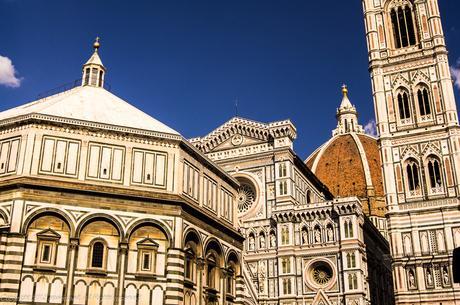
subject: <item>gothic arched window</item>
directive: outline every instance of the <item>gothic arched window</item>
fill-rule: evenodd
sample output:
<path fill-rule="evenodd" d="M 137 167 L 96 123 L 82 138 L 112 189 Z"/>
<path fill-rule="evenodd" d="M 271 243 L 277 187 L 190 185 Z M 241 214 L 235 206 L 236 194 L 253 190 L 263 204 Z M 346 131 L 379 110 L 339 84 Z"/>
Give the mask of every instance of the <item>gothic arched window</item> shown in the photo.
<path fill-rule="evenodd" d="M 412 46 L 416 44 L 416 37 L 414 24 L 414 20 L 411 8 L 408 3 L 401 6 L 392 8 L 390 14 L 393 31 L 393 36 L 396 48 L 406 48 L 404 47 Z"/>
<path fill-rule="evenodd" d="M 345 220 L 344 224 L 345 238 L 349 238 L 353 237 L 354 234 L 353 229 L 353 225 L 351 220 L 350 219 L 346 219 L 348 220 Z"/>
<path fill-rule="evenodd" d="M 419 190 L 420 188 L 419 172 L 419 168 L 415 160 L 410 159 L 407 163 L 406 168 L 408 184 L 409 191 L 413 192 Z"/>
<path fill-rule="evenodd" d="M 436 157 L 432 156 L 430 156 L 427 161 L 427 166 L 429 178 L 430 187 L 433 189 L 434 188 L 440 188 L 442 185 L 442 181 L 440 167 L 440 162 Z"/>
<path fill-rule="evenodd" d="M 420 113 L 421 117 L 422 116 L 430 115 L 431 113 L 430 103 L 429 96 L 427 88 L 421 88 L 417 90 L 417 96 Z"/>
<path fill-rule="evenodd" d="M 409 96 L 407 92 L 403 91 L 403 92 L 398 93 L 397 97 L 398 101 L 398 105 L 400 117 L 401 121 L 402 120 L 410 119 L 411 117 L 410 107 L 409 100 Z"/>

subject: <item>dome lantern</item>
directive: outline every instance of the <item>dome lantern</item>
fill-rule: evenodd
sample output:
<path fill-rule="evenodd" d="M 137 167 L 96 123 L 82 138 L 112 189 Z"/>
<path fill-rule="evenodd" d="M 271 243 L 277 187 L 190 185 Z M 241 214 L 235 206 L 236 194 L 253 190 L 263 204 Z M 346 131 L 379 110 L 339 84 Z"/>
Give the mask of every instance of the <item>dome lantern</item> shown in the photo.
<path fill-rule="evenodd" d="M 83 65 L 83 69 L 82 86 L 104 87 L 104 82 L 106 70 L 99 56 L 98 51 L 100 47 L 100 38 L 96 37 L 94 44 L 93 43 L 94 52 L 87 62 Z"/>
<path fill-rule="evenodd" d="M 343 134 L 355 132 L 353 133 L 364 133 L 362 126 L 358 124 L 358 114 L 356 110 L 355 106 L 353 106 L 349 99 L 348 94 L 348 89 L 345 83 L 342 87 L 342 91 L 343 97 L 340 106 L 337 110 L 336 116 L 338 121 L 337 128 L 333 131 L 333 135 Z"/>

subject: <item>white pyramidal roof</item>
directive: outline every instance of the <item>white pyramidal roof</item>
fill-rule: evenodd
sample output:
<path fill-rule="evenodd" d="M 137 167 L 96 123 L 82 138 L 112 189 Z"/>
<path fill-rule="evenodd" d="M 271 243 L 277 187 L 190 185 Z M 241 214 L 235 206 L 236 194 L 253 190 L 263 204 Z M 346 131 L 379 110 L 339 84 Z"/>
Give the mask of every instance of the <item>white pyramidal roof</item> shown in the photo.
<path fill-rule="evenodd" d="M 93 54 L 85 64 L 86 65 L 93 64 L 103 66 L 102 59 L 101 61 L 99 54 L 98 56 L 98 52 L 94 52 Z"/>
<path fill-rule="evenodd" d="M 99 124 L 118 126 L 152 132 L 179 135 L 181 134 L 145 113 L 101 87 L 85 86 L 79 86 L 67 91 L 48 97 L 14 108 L 0 112 L 0 123 L 5 120 L 14 119 L 20 120 L 24 116 L 37 115 L 44 118 L 49 117 L 61 119 L 68 119 L 81 121 L 81 123 L 88 122 Z"/>

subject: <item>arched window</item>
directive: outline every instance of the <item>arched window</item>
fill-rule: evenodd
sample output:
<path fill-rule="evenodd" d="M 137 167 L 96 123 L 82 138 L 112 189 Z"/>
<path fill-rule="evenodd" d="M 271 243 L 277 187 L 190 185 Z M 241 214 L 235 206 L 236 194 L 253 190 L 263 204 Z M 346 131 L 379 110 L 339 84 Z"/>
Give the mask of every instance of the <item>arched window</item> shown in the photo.
<path fill-rule="evenodd" d="M 413 160 L 409 160 L 407 163 L 406 168 L 408 184 L 408 187 L 410 192 L 414 192 L 418 191 L 420 188 L 419 169 L 417 163 Z M 411 195 L 415 195 L 415 193 L 414 194 Z"/>
<path fill-rule="evenodd" d="M 217 289 L 216 285 L 217 267 L 217 261 L 214 255 L 210 255 L 207 259 L 207 278 L 206 276 L 207 282 L 207 287 L 210 288 Z"/>
<path fill-rule="evenodd" d="M 349 274 L 348 277 L 348 286 L 349 290 L 354 290 L 358 289 L 358 285 L 357 276 L 356 274 Z"/>
<path fill-rule="evenodd" d="M 103 243 L 99 241 L 98 241 L 94 243 L 92 247 L 91 266 L 93 268 L 103 268 L 104 260 L 104 255 L 105 247 Z"/>
<path fill-rule="evenodd" d="M 195 280 L 194 263 L 195 254 L 193 250 L 194 249 L 188 248 L 185 252 L 185 278 L 193 282 Z"/>
<path fill-rule="evenodd" d="M 279 185 L 279 189 L 280 195 L 287 195 L 288 193 L 288 185 L 287 181 L 281 181 Z"/>
<path fill-rule="evenodd" d="M 400 116 L 400 120 L 407 120 L 411 118 L 410 106 L 409 101 L 409 97 L 408 93 L 404 91 L 397 94 L 399 112 Z"/>
<path fill-rule="evenodd" d="M 228 267 L 227 272 L 227 294 L 229 294 L 233 296 L 235 295 L 235 280 L 236 282 L 235 275 L 235 267 L 232 265 Z"/>
<path fill-rule="evenodd" d="M 283 274 L 286 274 L 291 272 L 290 262 L 290 258 L 282 258 L 282 270 Z"/>
<path fill-rule="evenodd" d="M 286 177 L 287 175 L 287 168 L 286 163 L 280 163 L 279 166 L 279 177 Z"/>
<path fill-rule="evenodd" d="M 346 219 L 348 220 L 345 220 L 344 224 L 345 238 L 349 238 L 353 237 L 354 234 L 353 229 L 353 225 L 351 220 L 350 219 Z"/>
<path fill-rule="evenodd" d="M 283 279 L 283 294 L 286 295 L 291 294 L 292 292 L 291 285 L 291 281 L 288 277 L 287 279 Z"/>
<path fill-rule="evenodd" d="M 431 113 L 430 103 L 429 96 L 427 88 L 421 88 L 417 90 L 417 96 L 420 113 L 421 117 L 422 116 L 430 115 Z"/>
<path fill-rule="evenodd" d="M 401 6 L 392 8 L 390 14 L 393 31 L 393 36 L 396 48 L 406 48 L 404 47 L 412 46 L 416 44 L 416 36 L 415 32 L 414 21 L 411 8 L 408 4 Z"/>
<path fill-rule="evenodd" d="M 355 253 L 348 253 L 347 256 L 347 268 L 355 268 L 356 266 L 356 257 Z"/>
<path fill-rule="evenodd" d="M 440 188 L 442 185 L 442 181 L 440 169 L 440 164 L 439 160 L 435 157 L 434 156 L 430 156 L 427 161 L 427 165 L 429 178 L 429 181 L 431 189 L 433 189 Z"/>

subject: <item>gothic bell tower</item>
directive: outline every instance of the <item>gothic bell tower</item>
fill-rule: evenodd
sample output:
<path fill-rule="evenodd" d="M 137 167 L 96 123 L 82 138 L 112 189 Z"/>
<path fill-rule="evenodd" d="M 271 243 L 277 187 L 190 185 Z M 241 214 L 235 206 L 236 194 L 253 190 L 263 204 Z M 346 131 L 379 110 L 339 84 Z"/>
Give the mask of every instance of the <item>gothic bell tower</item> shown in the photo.
<path fill-rule="evenodd" d="M 394 279 L 397 304 L 451 304 L 452 300 L 460 299 L 460 288 L 452 283 L 452 250 L 460 245 L 460 206 L 459 202 L 460 156 L 460 132 L 453 86 L 449 66 L 439 7 L 437 0 L 362 0 L 363 6 L 375 111 L 379 137 L 387 210 L 388 226 L 392 250 Z"/>

